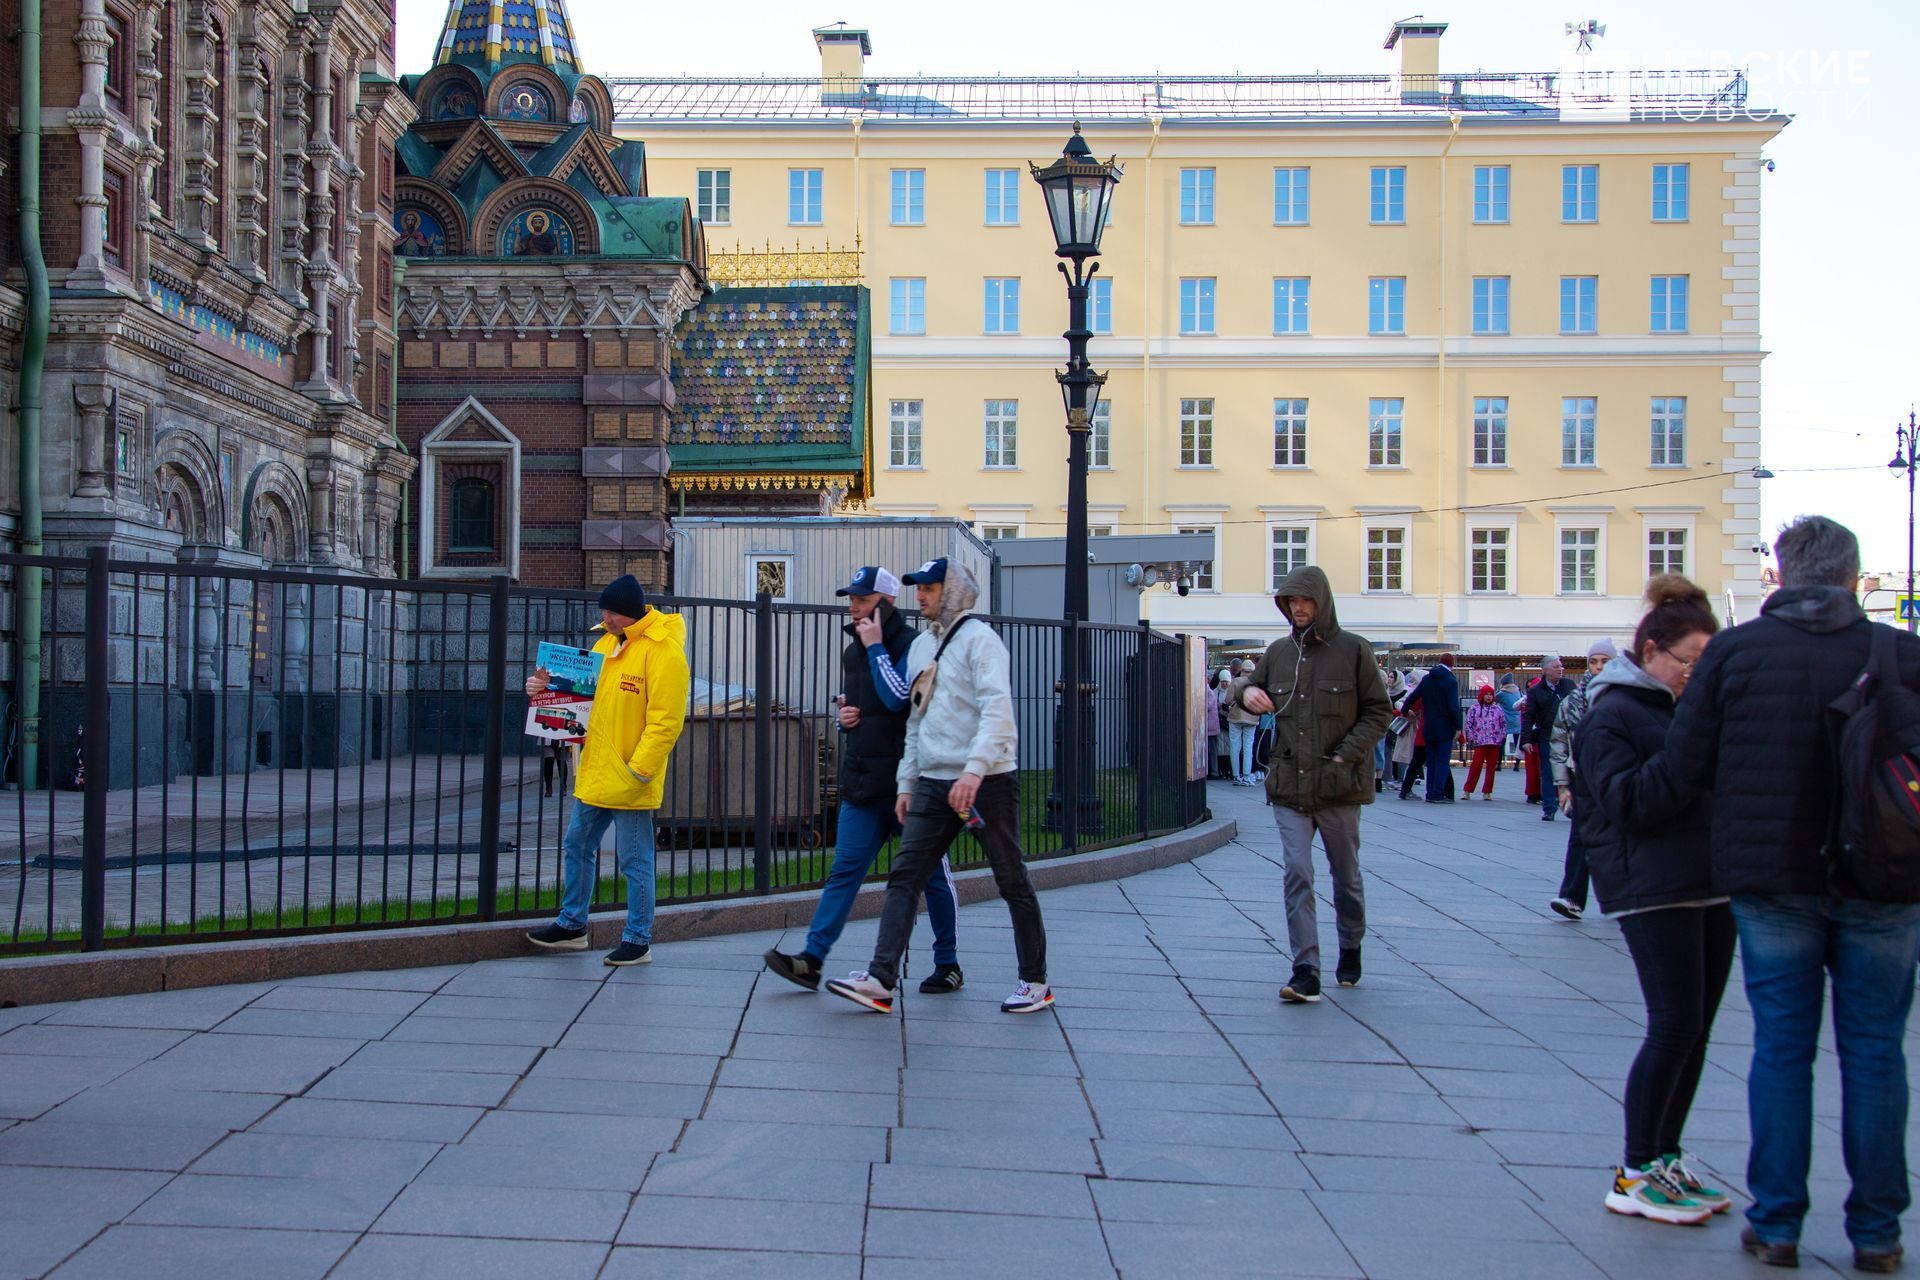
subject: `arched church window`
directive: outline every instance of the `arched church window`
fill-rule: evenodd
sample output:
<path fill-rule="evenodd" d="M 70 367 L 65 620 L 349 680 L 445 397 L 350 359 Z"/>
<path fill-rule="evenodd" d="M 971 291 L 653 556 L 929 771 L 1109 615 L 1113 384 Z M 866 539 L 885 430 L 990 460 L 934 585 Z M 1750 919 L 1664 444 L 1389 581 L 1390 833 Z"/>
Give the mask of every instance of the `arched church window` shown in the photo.
<path fill-rule="evenodd" d="M 464 81 L 455 79 L 438 91 L 429 112 L 429 118 L 433 120 L 443 120 L 472 118 L 478 114 L 478 99 L 472 87 Z"/>
<path fill-rule="evenodd" d="M 449 551 L 453 553 L 491 553 L 494 549 L 494 486 L 487 480 L 469 477 L 456 480 L 451 487 L 449 499 Z"/>
<path fill-rule="evenodd" d="M 552 107 L 550 99 L 544 90 L 530 82 L 523 81 L 508 87 L 501 100 L 501 116 L 509 120 L 547 122 L 552 119 Z"/>

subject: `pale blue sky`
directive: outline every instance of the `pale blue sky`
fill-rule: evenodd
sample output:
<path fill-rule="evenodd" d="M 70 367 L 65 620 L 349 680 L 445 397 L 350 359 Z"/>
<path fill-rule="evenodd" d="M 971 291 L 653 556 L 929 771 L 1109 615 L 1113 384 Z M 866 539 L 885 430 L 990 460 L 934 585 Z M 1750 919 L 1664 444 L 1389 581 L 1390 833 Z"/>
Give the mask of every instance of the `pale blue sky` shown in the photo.
<path fill-rule="evenodd" d="M 1451 24 L 1440 53 L 1443 70 L 1546 70 L 1560 67 L 1571 51 L 1565 21 L 1595 16 L 1609 26 L 1596 58 L 1646 67 L 1748 67 L 1753 80 L 1750 104 L 1776 106 L 1797 117 L 1767 151 L 1777 169 L 1764 178 L 1762 284 L 1767 466 L 1778 474 L 1765 487 L 1763 538 L 1795 514 L 1818 511 L 1845 520 L 1860 534 L 1869 569 L 1906 568 L 1904 487 L 1883 470 L 1893 451 L 1893 426 L 1920 395 L 1911 229 L 1920 203 L 1920 94 L 1898 61 L 1916 40 L 1910 5 L 1770 0 L 1685 5 L 1591 0 L 1588 10 L 1513 0 L 1428 2 L 1426 16 Z M 872 75 L 1188 72 L 1363 73 L 1392 69 L 1396 56 L 1380 48 L 1387 30 L 1408 8 L 1367 3 L 1311 7 L 1299 3 L 1113 0 L 1098 6 L 975 0 L 963 6 L 818 0 L 814 12 L 785 0 L 734 0 L 718 5 L 636 6 L 632 0 L 567 0 L 588 68 L 601 75 L 809 75 L 819 67 L 809 28 L 841 20 L 873 31 Z M 400 70 L 425 71 L 446 10 L 435 0 L 400 0 Z"/>

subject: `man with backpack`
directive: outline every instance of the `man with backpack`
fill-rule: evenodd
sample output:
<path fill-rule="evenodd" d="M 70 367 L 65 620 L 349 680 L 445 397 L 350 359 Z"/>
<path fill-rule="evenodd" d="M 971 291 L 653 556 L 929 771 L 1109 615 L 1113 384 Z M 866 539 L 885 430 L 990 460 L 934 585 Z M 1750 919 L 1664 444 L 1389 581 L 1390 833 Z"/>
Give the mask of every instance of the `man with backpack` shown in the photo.
<path fill-rule="evenodd" d="M 1903 1047 L 1920 953 L 1920 819 L 1912 801 L 1920 783 L 1909 755 L 1854 747 L 1862 715 L 1845 718 L 1850 698 L 1879 720 L 1883 735 L 1906 731 L 1905 745 L 1920 741 L 1913 691 L 1920 690 L 1920 639 L 1868 622 L 1854 593 L 1859 573 L 1859 543 L 1845 526 L 1816 515 L 1789 524 L 1774 542 L 1782 582 L 1755 619 L 1718 635 L 1702 653 L 1668 735 L 1665 758 L 1680 781 L 1712 796 L 1714 888 L 1731 895 L 1755 1037 L 1748 1083 L 1751 1141 L 1746 1183 L 1753 1198 L 1741 1247 L 1770 1265 L 1796 1267 L 1813 1140 L 1813 1071 L 1829 977 L 1842 1093 L 1842 1142 L 1852 1186 L 1844 1224 L 1860 1271 L 1891 1274 L 1902 1264 L 1900 1216 L 1911 1204 L 1905 1150 L 1909 1097 Z M 1871 665 L 1878 679 L 1861 683 Z"/>

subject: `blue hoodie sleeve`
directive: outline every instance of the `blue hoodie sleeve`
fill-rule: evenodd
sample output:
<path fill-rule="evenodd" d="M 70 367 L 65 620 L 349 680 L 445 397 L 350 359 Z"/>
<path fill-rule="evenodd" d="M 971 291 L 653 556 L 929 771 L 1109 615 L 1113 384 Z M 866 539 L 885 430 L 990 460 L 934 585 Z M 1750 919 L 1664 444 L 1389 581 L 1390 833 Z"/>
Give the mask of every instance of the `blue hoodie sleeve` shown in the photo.
<path fill-rule="evenodd" d="M 904 653 L 897 665 L 889 656 L 883 644 L 876 643 L 868 646 L 867 650 L 872 677 L 877 694 L 882 704 L 893 712 L 907 708 L 910 686 L 905 677 L 906 657 Z"/>

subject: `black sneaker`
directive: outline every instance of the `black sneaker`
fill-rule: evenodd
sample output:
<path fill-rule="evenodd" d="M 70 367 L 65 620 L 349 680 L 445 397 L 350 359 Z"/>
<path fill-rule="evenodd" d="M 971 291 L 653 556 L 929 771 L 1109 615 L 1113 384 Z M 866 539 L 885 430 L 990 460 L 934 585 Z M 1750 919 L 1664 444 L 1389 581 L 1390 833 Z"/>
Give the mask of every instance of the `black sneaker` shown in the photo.
<path fill-rule="evenodd" d="M 763 956 L 766 967 L 772 972 L 799 986 L 811 991 L 818 991 L 821 981 L 820 960 L 806 953 L 790 955 L 770 949 Z"/>
<path fill-rule="evenodd" d="M 1750 1225 L 1742 1229 L 1740 1243 L 1743 1250 L 1757 1258 L 1766 1265 L 1785 1268 L 1799 1268 L 1797 1242 L 1771 1242 L 1760 1239 Z"/>
<path fill-rule="evenodd" d="M 1357 947 L 1351 949 L 1341 948 L 1336 973 L 1338 984 L 1343 987 L 1352 987 L 1358 984 L 1362 976 L 1361 949 Z"/>
<path fill-rule="evenodd" d="M 1280 990 L 1279 994 L 1282 1001 L 1292 1003 L 1318 1003 L 1321 998 L 1319 973 L 1315 968 L 1296 964 L 1291 979 Z"/>
<path fill-rule="evenodd" d="M 931 975 L 922 981 L 918 989 L 922 994 L 947 994 L 956 992 L 964 986 L 964 975 L 958 964 L 939 964 Z"/>
<path fill-rule="evenodd" d="M 603 963 L 608 966 L 619 967 L 648 964 L 652 959 L 649 945 L 622 941 L 603 958 Z"/>
<path fill-rule="evenodd" d="M 587 932 L 583 929 L 567 929 L 555 923 L 529 932 L 524 936 L 530 943 L 545 950 L 560 951 L 579 951 L 587 949 Z"/>

